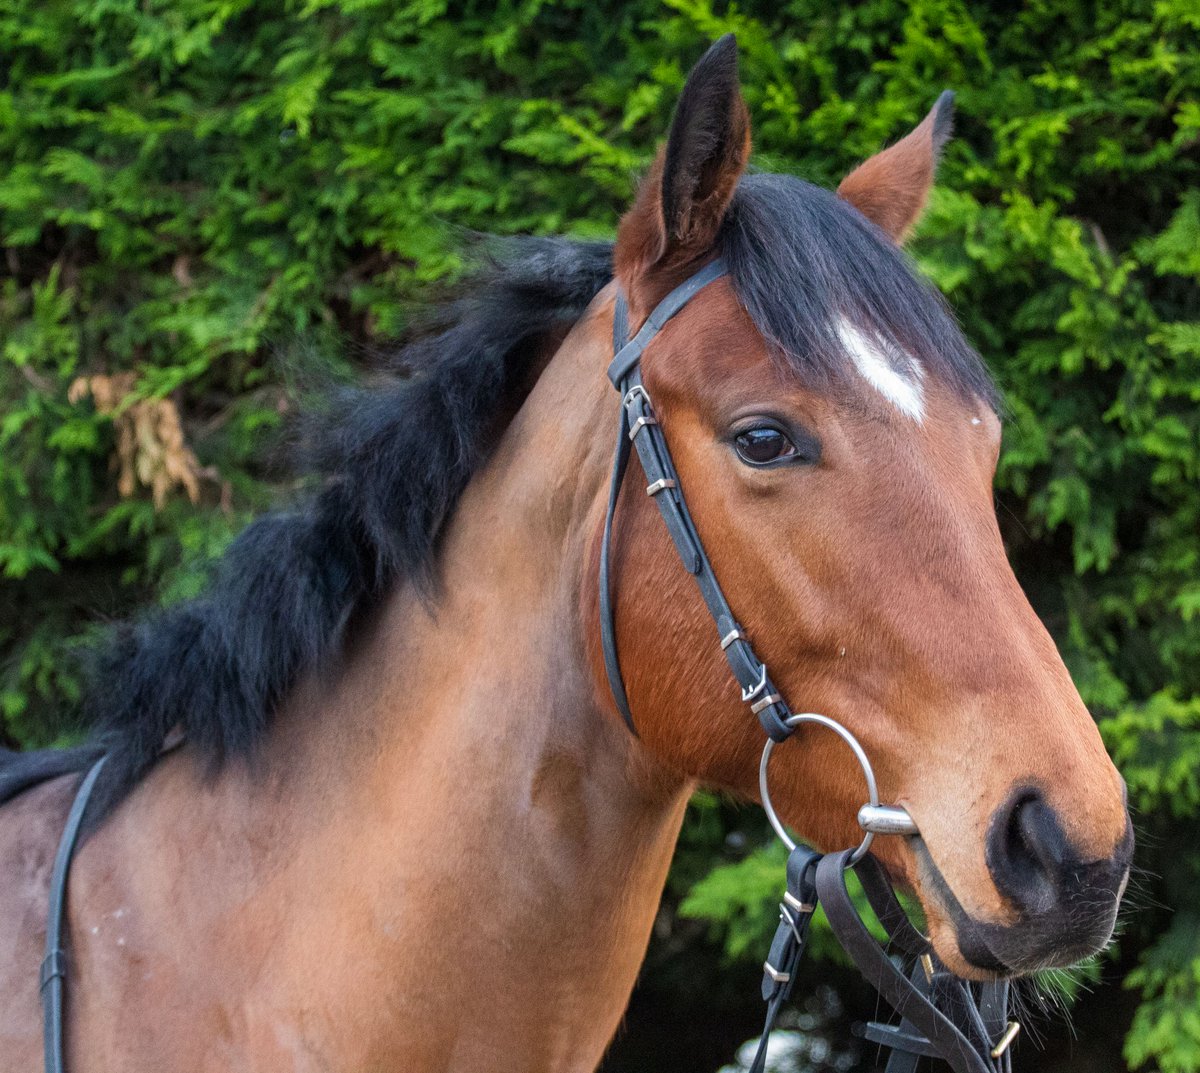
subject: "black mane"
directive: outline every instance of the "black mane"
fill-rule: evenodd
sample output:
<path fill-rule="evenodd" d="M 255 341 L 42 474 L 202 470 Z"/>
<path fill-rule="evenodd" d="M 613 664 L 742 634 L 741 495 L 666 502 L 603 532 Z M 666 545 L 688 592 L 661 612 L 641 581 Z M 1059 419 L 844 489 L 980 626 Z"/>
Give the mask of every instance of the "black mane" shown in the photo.
<path fill-rule="evenodd" d="M 549 332 L 566 330 L 611 276 L 611 244 L 525 238 L 509 243 L 510 257 L 475 282 L 467 296 L 442 311 L 442 328 L 411 344 L 395 357 L 408 372 L 385 385 L 345 393 L 311 454 L 311 469 L 325 484 L 308 502 L 251 523 L 216 565 L 206 595 L 118 628 L 98 658 L 85 711 L 93 742 L 74 754 L 79 767 L 102 746 L 110 757 L 92 814 L 99 819 L 155 762 L 167 734 L 179 727 L 213 767 L 254 750 L 279 703 L 303 672 L 330 666 L 339 654 L 347 624 L 402 579 L 421 575 L 430 566 L 443 523 L 536 377 L 541 343 Z M 836 329 L 839 316 L 873 332 L 895 352 L 918 355 L 925 369 L 961 392 L 995 402 L 991 381 L 942 300 L 877 228 L 831 193 L 787 176 L 753 175 L 742 180 L 719 239 L 740 301 L 788 368 L 805 379 L 837 376 L 848 361 Z M 10 787 L 25 785 L 39 762 L 34 754 L 0 762 Z M 71 766 L 64 757 L 42 768 L 60 773 Z"/>
<path fill-rule="evenodd" d="M 214 768 L 233 756 L 247 755 L 261 739 L 276 707 L 303 672 L 328 666 L 338 656 L 347 624 L 402 579 L 421 575 L 431 564 L 437 538 L 462 491 L 503 430 L 501 417 L 510 414 L 530 387 L 545 333 L 567 330 L 611 276 L 611 245 L 551 239 L 511 240 L 499 259 L 471 281 L 466 296 L 437 311 L 431 320 L 443 326 L 397 352 L 392 363 L 405 372 L 384 384 L 344 391 L 323 417 L 308 446 L 307 461 L 325 485 L 308 503 L 260 518 L 245 529 L 218 562 L 204 596 L 118 628 L 95 665 L 84 718 L 110 754 L 92 812 L 99 818 L 129 790 L 157 758 L 166 735 L 178 727 Z"/>

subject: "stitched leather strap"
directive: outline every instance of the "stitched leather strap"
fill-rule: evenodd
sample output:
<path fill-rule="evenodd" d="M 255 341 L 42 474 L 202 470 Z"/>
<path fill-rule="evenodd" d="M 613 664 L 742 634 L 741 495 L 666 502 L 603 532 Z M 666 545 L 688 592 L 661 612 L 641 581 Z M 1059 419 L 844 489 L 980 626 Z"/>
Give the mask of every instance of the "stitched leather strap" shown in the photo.
<path fill-rule="evenodd" d="M 780 742 L 793 733 L 785 722 L 792 714 L 772 683 L 767 669 L 744 636 L 712 568 L 686 504 L 680 482 L 640 372 L 641 356 L 662 327 L 704 287 L 726 273 L 726 266 L 718 258 L 671 292 L 653 311 L 631 341 L 623 342 L 628 332 L 628 307 L 624 296 L 618 292 L 614 314 L 614 356 L 608 375 L 623 397 L 601 552 L 600 575 L 601 633 L 606 672 L 613 698 L 627 725 L 637 733 L 622 677 L 616 642 L 611 573 L 611 545 L 617 501 L 628 464 L 628 443 L 631 439 L 646 478 L 646 492 L 654 498 L 683 565 L 692 574 L 713 619 L 719 640 L 732 672 L 741 687 L 743 700 L 750 705 L 769 737 Z"/>
<path fill-rule="evenodd" d="M 767 1006 L 765 1024 L 749 1073 L 764 1073 L 770 1037 L 782 1008 L 792 993 L 805 949 L 812 916 L 816 908 L 815 869 L 821 855 L 806 846 L 798 845 L 789 855 L 787 866 L 787 894 L 780 906 L 780 921 L 764 967 L 762 994 Z"/>

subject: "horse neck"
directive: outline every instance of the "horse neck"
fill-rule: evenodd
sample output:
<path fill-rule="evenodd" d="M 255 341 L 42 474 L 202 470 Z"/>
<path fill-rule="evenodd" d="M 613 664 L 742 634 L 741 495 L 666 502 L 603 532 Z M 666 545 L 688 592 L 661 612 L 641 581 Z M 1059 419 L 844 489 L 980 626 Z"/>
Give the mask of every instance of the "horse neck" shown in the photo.
<path fill-rule="evenodd" d="M 441 542 L 432 590 L 418 582 L 408 583 L 391 599 L 353 659 L 338 704 L 371 709 L 369 738 L 376 755 L 368 801 L 388 796 L 397 786 L 417 785 L 426 796 L 438 780 L 449 784 L 447 820 L 467 830 L 471 842 L 505 837 L 498 826 L 507 812 L 517 835 L 538 815 L 562 819 L 567 840 L 582 843 L 620 823 L 657 819 L 664 808 L 673 816 L 688 786 L 653 760 L 602 701 L 587 653 L 591 603 L 584 595 L 595 582 L 595 548 L 606 501 L 617 400 L 605 379 L 611 304 L 601 300 L 571 333 L 548 365 L 486 466 L 469 484 Z M 434 759 L 441 775 L 426 779 L 413 771 L 420 755 Z"/>
<path fill-rule="evenodd" d="M 654 763 L 601 701 L 586 654 L 585 586 L 593 583 L 595 541 L 603 513 L 617 400 L 604 380 L 607 302 L 572 333 L 549 364 L 487 465 L 468 488 L 439 548 L 437 591 L 430 600 L 410 583 L 397 592 L 361 640 L 332 698 L 318 700 L 310 686 L 299 702 L 313 737 L 298 768 L 319 773 L 312 846 L 295 857 L 328 885 L 331 854 L 356 863 L 354 880 L 306 902 L 306 912 L 346 919 L 346 898 L 370 895 L 363 917 L 384 922 L 390 955 L 444 981 L 446 1002 L 471 1032 L 498 1018 L 490 1039 L 511 1038 L 516 1068 L 541 1049 L 548 1068 L 592 1068 L 617 1025 L 644 953 L 690 786 Z M 552 1039 L 535 1043 L 518 1028 L 533 1011 Z M 489 1007 L 463 1014 L 463 991 L 478 988 Z M 459 989 L 452 981 L 465 960 L 475 975 Z M 377 935 L 345 936 L 357 953 Z M 406 971 L 380 972 L 402 988 Z M 506 1068 L 493 1051 L 484 1065 Z"/>
<path fill-rule="evenodd" d="M 81 1049 L 109 1036 L 118 1011 L 158 1010 L 159 1033 L 131 1032 L 112 1068 L 211 1068 L 216 1039 L 231 1068 L 488 1070 L 492 1073 L 591 1073 L 617 1027 L 648 940 L 691 785 L 653 760 L 603 700 L 587 658 L 595 564 L 618 401 L 603 378 L 612 301 L 600 298 L 549 363 L 484 469 L 472 480 L 439 545 L 435 594 L 407 582 L 355 632 L 339 674 L 306 680 L 280 710 L 255 763 L 230 762 L 213 781 L 186 746 L 165 759 L 81 850 L 72 872 L 72 946 L 78 970 L 71 1035 Z"/>

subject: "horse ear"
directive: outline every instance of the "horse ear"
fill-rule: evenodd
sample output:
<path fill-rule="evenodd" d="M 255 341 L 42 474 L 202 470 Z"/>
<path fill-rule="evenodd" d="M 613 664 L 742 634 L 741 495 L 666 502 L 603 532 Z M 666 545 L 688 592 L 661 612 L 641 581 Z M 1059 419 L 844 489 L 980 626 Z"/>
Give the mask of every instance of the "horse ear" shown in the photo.
<path fill-rule="evenodd" d="M 618 234 L 616 257 L 618 271 L 642 272 L 664 260 L 683 261 L 701 255 L 711 247 L 750 154 L 750 119 L 739 85 L 736 39 L 729 33 L 714 43 L 692 69 L 678 102 L 666 146 L 659 153 L 630 212 L 623 218 Z"/>
<path fill-rule="evenodd" d="M 952 133 L 954 93 L 945 90 L 923 121 L 911 132 L 897 143 L 871 157 L 851 172 L 838 187 L 837 193 L 885 231 L 899 244 L 903 243 L 923 213 L 943 147 Z"/>

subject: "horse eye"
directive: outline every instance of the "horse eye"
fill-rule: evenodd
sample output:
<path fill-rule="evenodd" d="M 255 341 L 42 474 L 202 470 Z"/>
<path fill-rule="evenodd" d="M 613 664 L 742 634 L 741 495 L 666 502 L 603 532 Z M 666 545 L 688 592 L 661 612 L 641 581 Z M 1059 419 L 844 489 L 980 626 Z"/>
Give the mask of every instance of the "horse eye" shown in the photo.
<path fill-rule="evenodd" d="M 735 436 L 736 451 L 743 462 L 753 466 L 764 466 L 796 455 L 796 448 L 790 439 L 782 432 L 776 428 L 767 426 L 748 429 Z"/>

